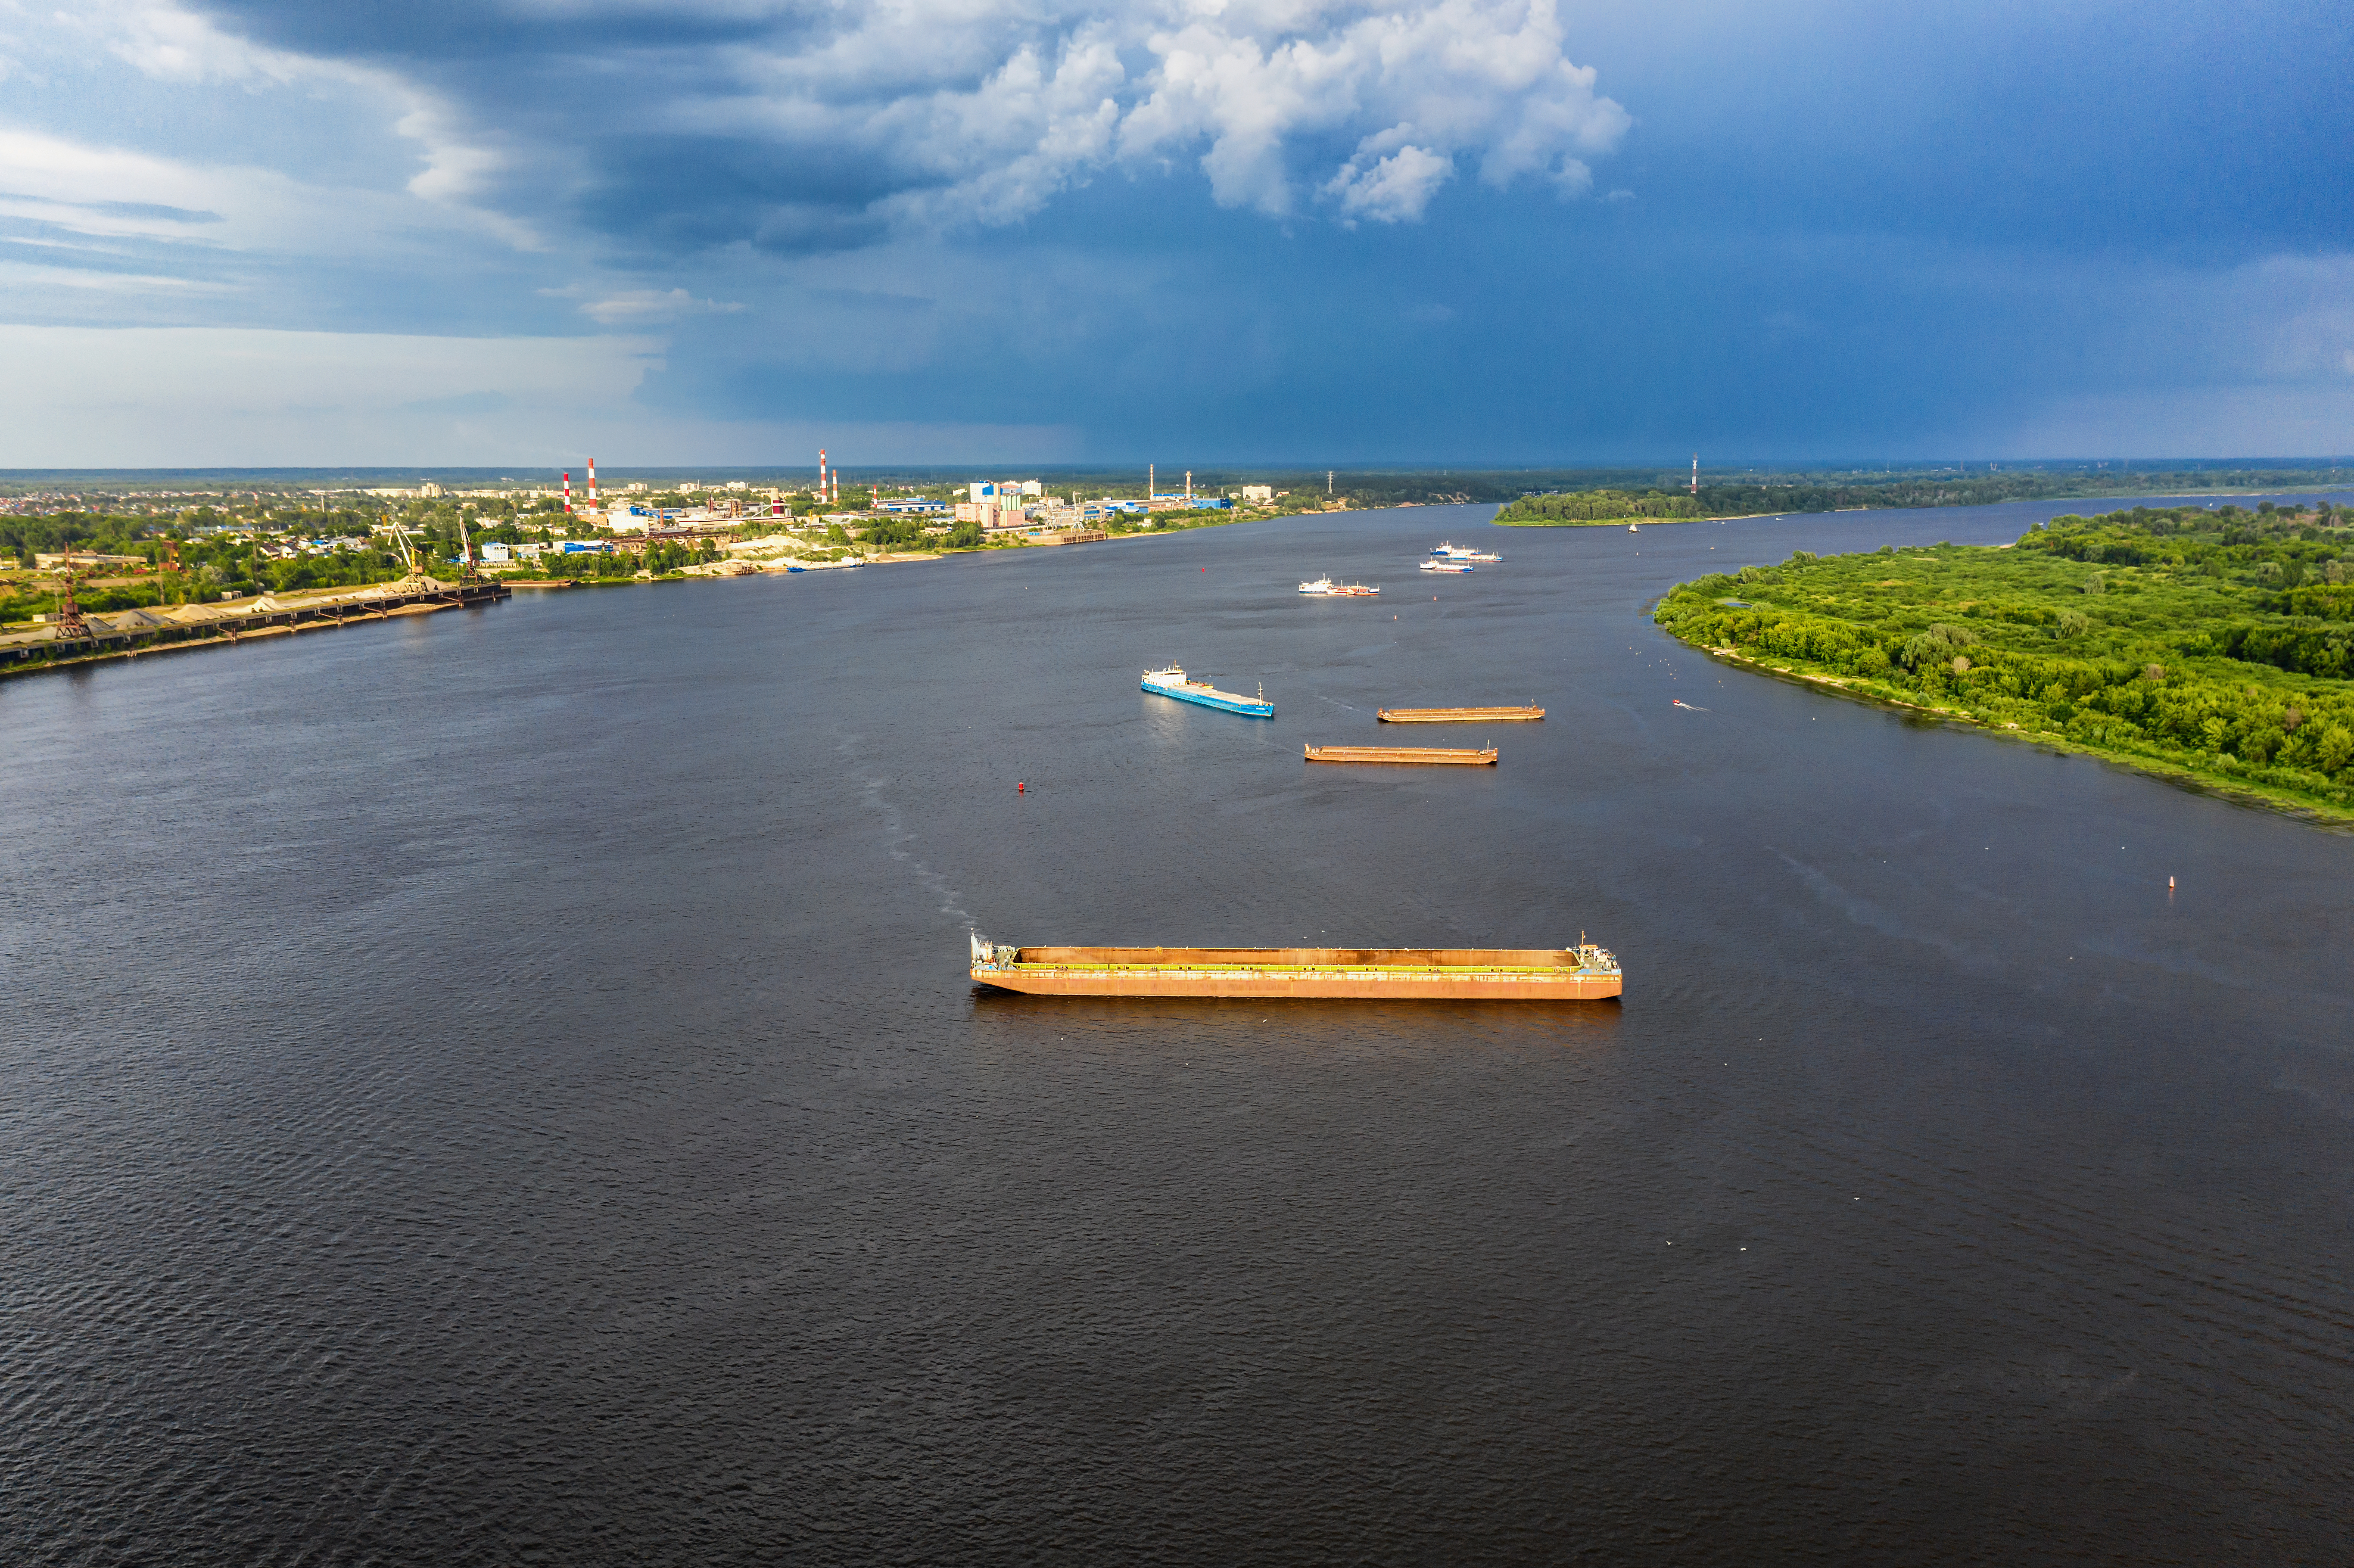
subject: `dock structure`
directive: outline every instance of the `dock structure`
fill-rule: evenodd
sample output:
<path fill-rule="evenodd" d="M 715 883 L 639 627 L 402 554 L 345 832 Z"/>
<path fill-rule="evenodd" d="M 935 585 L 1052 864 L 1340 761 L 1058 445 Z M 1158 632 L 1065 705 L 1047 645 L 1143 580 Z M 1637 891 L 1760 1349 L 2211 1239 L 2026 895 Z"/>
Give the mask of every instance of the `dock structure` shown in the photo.
<path fill-rule="evenodd" d="M 1305 759 L 1310 762 L 1394 764 L 1429 764 L 1471 766 L 1494 766 L 1500 756 L 1496 747 L 1472 748 L 1337 746 L 1318 747 L 1310 744 L 1305 747 Z"/>
<path fill-rule="evenodd" d="M 508 599 L 512 593 L 507 585 L 477 577 L 451 584 L 419 576 L 352 591 L 302 600 L 281 600 L 267 593 L 247 605 L 191 605 L 134 609 L 103 613 L 82 610 L 76 621 L 0 636 L 0 672 L 136 655 L 145 651 L 236 643 L 360 621 L 386 620 Z"/>
<path fill-rule="evenodd" d="M 1546 715 L 1543 708 L 1532 705 L 1503 706 L 1459 706 L 1377 709 L 1376 716 L 1381 723 L 1404 723 L 1519 722 L 1542 720 Z"/>

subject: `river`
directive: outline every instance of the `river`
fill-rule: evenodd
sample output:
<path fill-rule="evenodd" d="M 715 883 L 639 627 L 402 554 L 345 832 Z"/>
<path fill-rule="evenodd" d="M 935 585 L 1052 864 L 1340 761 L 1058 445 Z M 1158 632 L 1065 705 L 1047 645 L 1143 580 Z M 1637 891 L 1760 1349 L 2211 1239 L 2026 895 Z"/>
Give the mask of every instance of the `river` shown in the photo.
<path fill-rule="evenodd" d="M 2007 539 L 2064 503 L 1621 529 L 1486 529 L 1490 508 L 1395 509 L 845 572 L 518 595 L 510 603 L 0 683 L 5 1229 L 0 1553 L 13 1563 L 227 1563 L 2344 1561 L 2354 1547 L 2354 839 L 2124 771 L 1732 672 L 1658 632 L 1643 608 L 1678 579 L 1810 551 Z M 969 927 L 1004 942 L 1610 946 L 1626 966 L 1619 1005 L 1055 1001 L 975 991 L 964 969 Z M 1374 741 L 1377 705 L 1538 701 L 1548 719 L 1449 738 L 1502 748 L 1492 770 L 1310 768 L 1301 743 Z M 1262 723 L 1141 694 L 1138 673 L 1165 661 L 1278 704 Z M 1441 537 L 1502 550 L 1501 565 L 1434 581 L 1414 565 Z M 1378 600 L 1302 599 L 1298 580 L 1377 581 Z"/>

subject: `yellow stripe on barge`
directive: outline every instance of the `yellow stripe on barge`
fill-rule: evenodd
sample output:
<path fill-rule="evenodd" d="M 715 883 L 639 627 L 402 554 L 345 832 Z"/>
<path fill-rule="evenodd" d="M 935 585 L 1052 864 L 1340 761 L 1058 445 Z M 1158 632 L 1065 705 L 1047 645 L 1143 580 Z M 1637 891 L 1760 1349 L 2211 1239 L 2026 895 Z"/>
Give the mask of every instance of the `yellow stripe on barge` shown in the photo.
<path fill-rule="evenodd" d="M 973 934 L 970 977 L 978 983 L 1030 994 L 1105 997 L 1196 997 L 1497 1001 L 1596 1001 L 1620 996 L 1623 978 L 1614 955 L 1586 941 L 1568 949 L 1411 949 L 1025 947 L 991 941 Z"/>
<path fill-rule="evenodd" d="M 1332 746 L 1320 747 L 1310 745 L 1305 747 L 1305 759 L 1310 762 L 1396 764 L 1434 764 L 1472 766 L 1491 766 L 1497 764 L 1499 754 L 1495 747 L 1475 748 Z"/>
<path fill-rule="evenodd" d="M 1385 708 L 1377 710 L 1377 720 L 1388 723 L 1514 722 L 1543 720 L 1546 715 L 1543 708 L 1532 705 L 1467 706 L 1409 708 Z"/>

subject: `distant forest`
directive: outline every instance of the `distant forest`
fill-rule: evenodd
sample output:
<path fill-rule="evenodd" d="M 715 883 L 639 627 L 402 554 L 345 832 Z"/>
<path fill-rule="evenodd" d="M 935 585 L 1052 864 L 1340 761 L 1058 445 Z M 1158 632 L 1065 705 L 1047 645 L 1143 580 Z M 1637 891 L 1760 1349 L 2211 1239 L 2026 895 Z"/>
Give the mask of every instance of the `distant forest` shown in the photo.
<path fill-rule="evenodd" d="M 2238 469 L 2082 472 L 2006 471 L 1967 477 L 1946 472 L 1897 472 L 1879 477 L 1795 475 L 1769 482 L 1727 483 L 1703 478 L 1696 497 L 1669 475 L 1658 476 L 1642 490 L 1586 485 L 1514 499 L 1499 514 L 1499 523 L 1555 524 L 1812 513 L 1866 508 L 1920 508 L 1991 504 L 2000 502 L 2190 493 L 2221 493 L 2255 488 L 2288 490 L 2328 484 L 2339 477 L 2331 469 Z"/>

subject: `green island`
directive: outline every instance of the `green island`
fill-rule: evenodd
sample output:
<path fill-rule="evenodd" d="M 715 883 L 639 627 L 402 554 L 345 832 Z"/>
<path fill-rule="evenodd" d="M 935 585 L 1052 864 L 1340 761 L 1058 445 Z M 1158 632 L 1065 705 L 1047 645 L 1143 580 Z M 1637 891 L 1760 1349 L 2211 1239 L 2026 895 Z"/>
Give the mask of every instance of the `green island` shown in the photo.
<path fill-rule="evenodd" d="M 1800 551 L 1781 565 L 1712 575 L 1675 587 L 1655 607 L 1655 621 L 1679 639 L 1752 667 L 2114 761 L 2335 822 L 2354 821 L 2354 511 L 2265 504 L 2251 512 L 2231 504 L 2059 516 L 2004 546 L 1920 546 L 1823 558 Z"/>
<path fill-rule="evenodd" d="M 1653 474 L 1646 484 L 1613 475 L 1610 482 L 1567 484 L 1556 490 L 1526 492 L 1501 507 L 1494 521 L 1505 526 L 1593 526 L 1876 509 L 1985 505 L 2017 501 L 2226 494 L 2252 490 L 2293 491 L 2325 488 L 2340 481 L 2333 469 L 2197 467 L 2135 470 L 2075 465 L 1964 473 L 1952 467 L 1750 476 L 1703 472 L 1696 490 L 1688 490 L 1674 473 Z"/>

